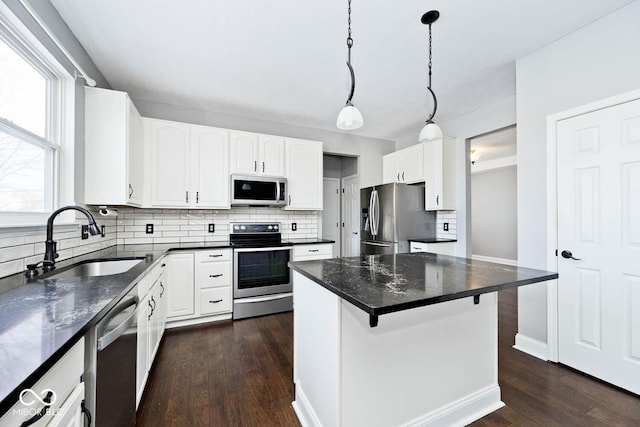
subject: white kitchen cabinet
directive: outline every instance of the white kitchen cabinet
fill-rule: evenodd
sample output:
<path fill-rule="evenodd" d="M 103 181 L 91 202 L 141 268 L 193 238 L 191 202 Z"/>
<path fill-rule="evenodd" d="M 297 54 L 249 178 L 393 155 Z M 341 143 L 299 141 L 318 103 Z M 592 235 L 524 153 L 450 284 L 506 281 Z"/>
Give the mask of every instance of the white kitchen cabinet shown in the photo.
<path fill-rule="evenodd" d="M 325 259 L 329 259 L 333 257 L 333 244 L 329 243 L 318 243 L 320 244 L 300 245 L 294 245 L 293 248 L 292 261 L 303 261 Z"/>
<path fill-rule="evenodd" d="M 30 389 L 43 398 L 46 396 L 45 390 L 52 390 L 55 395 L 55 399 L 51 396 L 51 405 L 40 420 L 31 425 L 38 427 L 47 426 L 81 427 L 83 423 L 81 404 L 84 399 L 84 383 L 80 380 L 84 370 L 84 357 L 85 351 L 84 338 L 82 338 L 59 359 Z M 28 406 L 19 401 L 0 418 L 0 427 L 14 427 L 20 425 L 33 417 L 37 411 L 43 407 L 39 402 Z"/>
<path fill-rule="evenodd" d="M 411 184 L 425 181 L 424 154 L 424 144 L 418 144 L 389 154 L 383 156 L 383 183 L 402 183 Z"/>
<path fill-rule="evenodd" d="M 323 206 L 323 161 L 322 142 L 286 138 L 286 175 L 288 183 L 288 197 L 286 210 L 322 210 Z"/>
<path fill-rule="evenodd" d="M 410 241 L 410 252 L 428 252 L 440 254 L 447 255 L 455 256 L 455 242 L 449 242 L 427 243 L 420 242 Z"/>
<path fill-rule="evenodd" d="M 170 274 L 167 280 L 167 286 L 170 291 L 168 295 L 169 313 L 169 326 L 181 326 L 199 323 L 212 320 L 211 316 L 223 315 L 230 319 L 233 306 L 233 294 L 232 289 L 233 281 L 232 258 L 232 250 L 226 248 L 216 249 L 199 250 L 187 254 L 191 257 L 189 262 L 190 274 L 189 279 L 184 271 L 181 277 L 180 291 L 175 291 L 173 280 L 177 277 L 171 274 L 173 270 L 169 269 Z M 175 292 L 181 292 L 181 294 L 189 294 L 189 300 L 192 304 L 189 310 L 175 310 L 176 306 L 185 304 L 178 304 L 173 300 Z M 183 269 L 188 267 L 185 261 Z"/>
<path fill-rule="evenodd" d="M 431 211 L 436 210 L 455 210 L 456 163 L 455 165 L 456 148 L 455 139 L 447 137 L 443 139 L 437 140 L 424 143 L 425 183 L 425 210 Z"/>
<path fill-rule="evenodd" d="M 141 206 L 143 202 L 143 140 L 142 119 L 127 93 L 99 88 L 85 87 L 85 168 L 85 203 L 95 205 L 122 205 Z"/>
<path fill-rule="evenodd" d="M 150 173 L 151 207 L 215 208 L 229 208 L 229 171 L 228 166 L 229 132 L 223 129 L 152 119 L 144 119 L 150 156 Z"/>
<path fill-rule="evenodd" d="M 166 277 L 168 291 L 167 312 L 167 319 L 186 316 L 193 315 L 195 306 L 194 293 L 194 254 L 189 252 L 178 252 L 167 255 L 167 279 Z"/>
<path fill-rule="evenodd" d="M 284 138 L 276 136 L 258 134 L 236 131 L 231 131 L 230 140 L 230 174 L 250 175 L 285 176 L 285 143 Z"/>

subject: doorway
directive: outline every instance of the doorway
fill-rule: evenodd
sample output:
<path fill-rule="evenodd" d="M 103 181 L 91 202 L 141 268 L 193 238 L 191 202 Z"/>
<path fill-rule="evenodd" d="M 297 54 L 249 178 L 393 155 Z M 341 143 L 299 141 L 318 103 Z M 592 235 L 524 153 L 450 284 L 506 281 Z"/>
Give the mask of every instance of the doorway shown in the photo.
<path fill-rule="evenodd" d="M 516 126 L 511 126 L 469 139 L 470 182 L 471 216 L 471 258 L 512 265 L 517 265 L 517 169 Z"/>
<path fill-rule="evenodd" d="M 352 235 L 354 226 L 359 233 L 359 225 L 357 221 L 357 213 L 359 209 L 359 193 L 357 163 L 357 157 L 328 154 L 323 155 L 323 185 L 324 189 L 323 196 L 323 211 L 319 212 L 320 216 L 319 223 L 321 224 L 320 237 L 335 241 L 333 253 L 334 257 L 354 256 L 359 254 L 353 252 L 354 245 L 359 252 L 359 235 L 356 236 L 358 241 L 357 245 L 351 244 L 354 239 Z M 353 199 L 357 199 L 358 206 L 354 206 Z M 351 225 L 355 221 L 357 225 Z M 354 197 L 353 193 L 357 193 Z"/>

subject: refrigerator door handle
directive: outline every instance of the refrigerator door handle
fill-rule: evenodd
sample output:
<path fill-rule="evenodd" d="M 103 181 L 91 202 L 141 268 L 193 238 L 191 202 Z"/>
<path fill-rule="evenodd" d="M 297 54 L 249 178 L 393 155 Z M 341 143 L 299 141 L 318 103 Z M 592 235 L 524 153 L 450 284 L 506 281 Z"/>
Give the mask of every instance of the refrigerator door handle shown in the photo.
<path fill-rule="evenodd" d="M 373 203 L 374 198 L 375 190 L 373 190 L 370 195 L 369 206 L 369 214 L 368 216 L 369 226 L 372 236 L 375 236 L 374 220 Z"/>
<path fill-rule="evenodd" d="M 373 231 L 373 236 L 377 236 L 379 229 L 379 218 L 380 214 L 379 199 L 378 193 L 377 191 L 373 192 L 375 193 L 373 204 L 373 210 L 375 214 L 374 217 L 374 222 L 375 228 Z"/>
<path fill-rule="evenodd" d="M 392 247 L 392 244 L 379 243 L 375 242 L 366 241 L 362 241 L 363 244 L 367 245 L 383 247 Z"/>

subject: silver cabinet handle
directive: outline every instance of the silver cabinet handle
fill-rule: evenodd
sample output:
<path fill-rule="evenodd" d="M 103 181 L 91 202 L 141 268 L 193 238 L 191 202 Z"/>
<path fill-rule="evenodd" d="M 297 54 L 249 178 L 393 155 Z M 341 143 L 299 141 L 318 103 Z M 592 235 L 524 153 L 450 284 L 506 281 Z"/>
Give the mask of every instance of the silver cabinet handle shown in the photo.
<path fill-rule="evenodd" d="M 224 301 L 222 300 L 224 299 L 220 299 L 216 300 L 211 300 L 208 302 L 214 304 L 217 303 Z"/>
<path fill-rule="evenodd" d="M 197 191 L 196 194 L 196 204 L 200 203 L 199 202 L 199 191 Z"/>
<path fill-rule="evenodd" d="M 189 201 L 189 194 L 188 189 L 185 193 L 185 202 L 188 203 Z"/>
<path fill-rule="evenodd" d="M 262 165 L 262 171 L 264 174 L 265 170 L 265 163 L 263 160 Z"/>
<path fill-rule="evenodd" d="M 402 172 L 402 179 L 404 182 L 405 178 L 405 174 L 406 173 Z"/>
<path fill-rule="evenodd" d="M 134 191 L 132 186 L 133 185 L 129 184 L 129 198 L 131 198 L 133 194 Z"/>
<path fill-rule="evenodd" d="M 257 161 L 254 161 L 254 171 L 258 172 L 257 171 Z"/>
<path fill-rule="evenodd" d="M 162 282 L 160 282 L 161 291 L 160 296 L 161 297 L 162 297 L 165 291 L 165 287 L 164 287 Z"/>
<path fill-rule="evenodd" d="M 214 278 L 221 277 L 224 275 L 222 274 L 212 274 L 214 275 L 209 275 L 210 278 Z"/>
<path fill-rule="evenodd" d="M 439 195 L 437 195 L 436 198 L 436 205 L 439 206 Z"/>
<path fill-rule="evenodd" d="M 224 256 L 221 254 L 210 254 L 209 257 L 214 258 Z"/>
<path fill-rule="evenodd" d="M 398 171 L 397 177 L 397 181 L 400 181 L 400 174 Z"/>
<path fill-rule="evenodd" d="M 320 250 L 316 249 L 309 249 L 308 252 L 317 252 Z"/>
<path fill-rule="evenodd" d="M 288 196 L 289 204 L 290 206 L 291 204 L 291 195 Z"/>

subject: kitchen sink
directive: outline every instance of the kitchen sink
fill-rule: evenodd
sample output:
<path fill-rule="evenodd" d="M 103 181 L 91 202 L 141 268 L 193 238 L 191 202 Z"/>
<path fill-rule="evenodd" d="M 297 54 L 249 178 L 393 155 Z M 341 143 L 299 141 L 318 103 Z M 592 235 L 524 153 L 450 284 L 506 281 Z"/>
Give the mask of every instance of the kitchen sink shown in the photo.
<path fill-rule="evenodd" d="M 122 258 L 112 259 L 90 260 L 85 261 L 44 274 L 39 278 L 43 279 L 54 279 L 104 276 L 125 273 L 142 261 L 145 257 L 137 257 L 135 258 Z"/>

